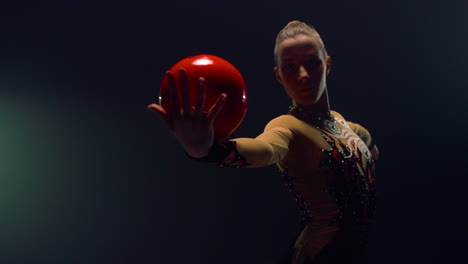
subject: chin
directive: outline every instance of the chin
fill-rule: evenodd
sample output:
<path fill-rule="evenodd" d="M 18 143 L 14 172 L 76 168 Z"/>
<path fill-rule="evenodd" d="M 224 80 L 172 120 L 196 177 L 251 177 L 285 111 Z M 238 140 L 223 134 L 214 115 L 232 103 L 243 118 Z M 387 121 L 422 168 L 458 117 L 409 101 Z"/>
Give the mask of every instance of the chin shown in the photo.
<path fill-rule="evenodd" d="M 317 103 L 318 101 L 318 99 L 311 99 L 313 98 L 309 99 L 297 100 L 295 101 L 297 105 L 305 106 L 309 105 L 313 105 Z"/>

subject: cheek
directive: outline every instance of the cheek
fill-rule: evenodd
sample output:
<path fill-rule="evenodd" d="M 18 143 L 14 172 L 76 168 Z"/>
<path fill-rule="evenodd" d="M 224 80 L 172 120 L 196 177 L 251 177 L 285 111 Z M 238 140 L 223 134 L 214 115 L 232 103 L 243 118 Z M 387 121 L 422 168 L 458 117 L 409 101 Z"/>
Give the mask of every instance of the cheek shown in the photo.
<path fill-rule="evenodd" d="M 282 82 L 283 80 L 284 85 L 289 84 L 291 84 L 294 80 L 294 78 L 290 75 L 292 74 L 284 74 L 284 72 L 281 76 Z"/>
<path fill-rule="evenodd" d="M 284 82 L 283 84 L 283 88 L 286 93 L 290 98 L 294 98 L 296 97 L 296 93 L 294 87 L 295 86 L 290 83 Z"/>
<path fill-rule="evenodd" d="M 322 81 L 324 77 L 325 79 L 326 77 L 326 73 L 325 68 L 322 67 L 320 68 L 315 71 L 314 72 L 312 76 L 313 76 L 312 78 L 316 81 Z"/>
<path fill-rule="evenodd" d="M 324 65 L 321 65 L 321 66 L 317 68 L 316 73 L 317 76 L 322 76 L 325 71 L 323 70 L 325 69 Z"/>

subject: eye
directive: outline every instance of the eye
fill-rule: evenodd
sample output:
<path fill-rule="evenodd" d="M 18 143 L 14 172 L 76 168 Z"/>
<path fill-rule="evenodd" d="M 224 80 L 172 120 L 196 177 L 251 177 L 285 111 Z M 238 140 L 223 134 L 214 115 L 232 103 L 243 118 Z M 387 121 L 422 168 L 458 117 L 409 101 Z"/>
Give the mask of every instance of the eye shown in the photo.
<path fill-rule="evenodd" d="M 284 64 L 282 67 L 284 71 L 292 71 L 296 70 L 296 65 L 294 64 L 288 63 L 290 64 Z"/>
<path fill-rule="evenodd" d="M 315 59 L 316 58 L 312 59 L 310 59 L 307 61 L 307 65 L 308 64 L 312 66 L 318 66 L 323 62 L 319 59 Z"/>

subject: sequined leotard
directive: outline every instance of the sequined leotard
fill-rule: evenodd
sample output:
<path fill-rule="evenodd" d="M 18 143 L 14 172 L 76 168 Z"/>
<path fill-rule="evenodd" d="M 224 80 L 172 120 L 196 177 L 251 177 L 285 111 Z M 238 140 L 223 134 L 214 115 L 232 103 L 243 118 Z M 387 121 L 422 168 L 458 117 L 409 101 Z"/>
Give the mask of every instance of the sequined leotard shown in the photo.
<path fill-rule="evenodd" d="M 299 207 L 304 228 L 295 243 L 289 263 L 295 264 L 314 263 L 337 263 L 343 261 L 347 263 L 367 263 L 366 248 L 368 232 L 373 217 L 375 205 L 375 191 L 374 162 L 368 147 L 371 143 L 370 133 L 360 125 L 347 121 L 337 112 L 318 114 L 311 114 L 296 108 L 285 115 L 279 116 L 268 123 L 263 133 L 255 138 L 239 138 L 230 140 L 214 147 L 205 160 L 215 162 L 220 165 L 234 167 L 261 167 L 277 163 L 285 184 L 294 196 Z"/>

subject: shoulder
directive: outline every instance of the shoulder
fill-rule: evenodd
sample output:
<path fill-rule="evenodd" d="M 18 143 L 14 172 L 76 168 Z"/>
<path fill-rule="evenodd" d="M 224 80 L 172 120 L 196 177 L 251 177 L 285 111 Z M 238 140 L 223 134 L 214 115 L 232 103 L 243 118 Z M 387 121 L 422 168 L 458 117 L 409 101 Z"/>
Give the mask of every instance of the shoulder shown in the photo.
<path fill-rule="evenodd" d="M 331 112 L 335 119 L 336 120 L 346 127 L 350 128 L 349 127 L 349 126 L 352 122 L 347 121 L 341 114 L 335 111 L 331 111 Z"/>
<path fill-rule="evenodd" d="M 346 121 L 346 119 L 339 113 L 335 111 L 332 110 L 330 111 L 332 115 L 336 118 L 340 119 L 344 121 Z"/>
<path fill-rule="evenodd" d="M 291 115 L 286 114 L 277 117 L 273 119 L 266 125 L 265 130 L 269 129 L 270 128 L 278 126 L 286 128 L 289 128 L 294 125 L 294 123 L 298 122 L 298 119 L 295 117 Z"/>
<path fill-rule="evenodd" d="M 353 129 L 353 126 L 354 124 L 352 122 L 348 121 L 339 113 L 335 111 L 331 111 L 331 112 L 335 119 L 337 121 L 343 125 L 343 126 L 356 132 L 354 127 Z"/>

